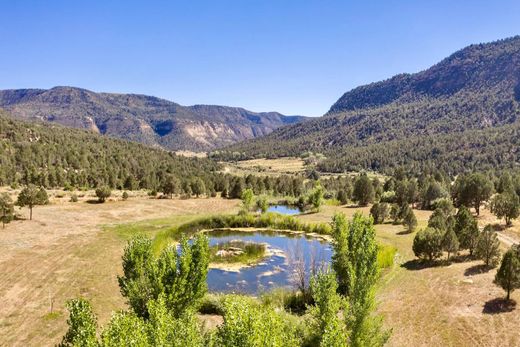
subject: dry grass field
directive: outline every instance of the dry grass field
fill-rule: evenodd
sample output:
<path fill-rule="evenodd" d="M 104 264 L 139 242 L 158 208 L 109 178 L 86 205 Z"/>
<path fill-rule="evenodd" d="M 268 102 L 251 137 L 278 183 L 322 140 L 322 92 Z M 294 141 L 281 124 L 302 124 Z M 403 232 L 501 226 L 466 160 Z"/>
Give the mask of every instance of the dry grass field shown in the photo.
<path fill-rule="evenodd" d="M 69 203 L 66 197 L 54 198 L 51 205 L 34 208 L 34 221 L 15 221 L 0 232 L 0 346 L 48 346 L 58 343 L 66 328 L 65 300 L 81 295 L 90 299 L 102 324 L 109 319 L 111 311 L 126 307 L 119 291 L 116 277 L 120 272 L 120 258 L 127 238 L 137 231 L 153 233 L 202 215 L 237 211 L 238 201 L 215 199 L 165 200 L 149 199 L 140 193 L 126 201 L 110 201 L 104 204 L 88 204 L 90 192 L 77 203 Z M 393 245 L 398 249 L 396 264 L 384 274 L 378 289 L 379 311 L 385 316 L 385 325 L 394 331 L 388 346 L 520 346 L 520 308 L 510 312 L 495 312 L 494 299 L 503 297 L 504 293 L 492 283 L 495 271 L 481 272 L 480 261 L 465 261 L 462 257 L 450 265 L 423 267 L 415 261 L 411 248 L 414 234 L 406 234 L 402 226 L 386 224 L 376 226 L 379 241 Z M 321 212 L 299 216 L 306 221 L 329 221 L 335 212 L 342 212 L 351 217 L 358 210 L 368 215 L 368 208 L 325 206 Z M 415 211 L 421 228 L 426 224 L 430 211 Z M 488 211 L 484 211 L 479 223 L 496 223 Z M 513 228 L 502 232 L 513 236 L 520 235 L 517 221 Z M 520 292 L 514 292 L 513 298 L 520 303 Z"/>
<path fill-rule="evenodd" d="M 66 312 L 64 304 L 67 299 L 82 296 L 90 299 L 102 324 L 108 320 L 113 310 L 124 308 L 124 301 L 119 292 L 116 276 L 121 272 L 121 257 L 125 243 L 125 236 L 113 225 L 134 223 L 136 229 L 157 230 L 188 220 L 196 215 L 236 211 L 237 201 L 215 199 L 159 200 L 140 197 L 122 201 L 110 201 L 104 204 L 90 204 L 85 202 L 71 203 L 56 198 L 51 205 L 34 207 L 33 221 L 14 221 L 0 232 L 0 340 L 0 346 L 51 346 L 58 343 L 66 328 Z M 22 215 L 28 215 L 28 209 L 22 209 Z M 143 221 L 152 218 L 153 222 Z"/>
<path fill-rule="evenodd" d="M 240 175 L 255 174 L 276 175 L 285 174 L 293 174 L 301 172 L 305 170 L 305 166 L 304 161 L 300 158 L 286 157 L 288 158 L 268 159 L 256 159 L 241 161 L 234 163 L 227 162 L 222 164 L 225 166 L 225 171 L 228 172 Z"/>

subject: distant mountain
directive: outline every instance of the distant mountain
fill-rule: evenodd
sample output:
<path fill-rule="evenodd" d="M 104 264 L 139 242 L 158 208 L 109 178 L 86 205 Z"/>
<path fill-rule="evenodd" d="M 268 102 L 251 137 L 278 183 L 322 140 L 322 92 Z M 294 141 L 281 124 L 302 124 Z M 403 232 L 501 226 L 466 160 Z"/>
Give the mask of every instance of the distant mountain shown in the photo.
<path fill-rule="evenodd" d="M 242 108 L 207 105 L 183 106 L 173 102 L 151 96 L 127 94 L 97 93 L 83 89 L 71 87 L 56 87 L 48 90 L 36 89 L 0 90 L 0 106 L 16 118 L 26 120 L 39 120 L 58 123 L 69 127 L 89 129 L 95 132 L 173 150 L 205 151 L 232 144 L 236 142 L 268 134 L 278 127 L 303 121 L 306 117 L 296 116 L 286 116 L 276 112 L 266 112 L 258 113 L 249 111 Z"/>
<path fill-rule="evenodd" d="M 457 52 L 427 70 L 413 74 L 401 74 L 387 80 L 359 87 L 347 92 L 333 105 L 325 116 L 300 124 L 283 127 L 264 137 L 231 146 L 219 156 L 228 156 L 234 152 L 241 152 L 243 158 L 297 155 L 309 151 L 324 153 L 329 159 L 321 164 L 321 168 L 334 171 L 369 169 L 386 171 L 398 166 L 406 166 L 413 169 L 442 168 L 449 172 L 459 172 L 467 169 L 517 166 L 520 160 L 519 138 L 520 118 L 520 36 L 511 38 L 490 43 L 472 45 Z"/>

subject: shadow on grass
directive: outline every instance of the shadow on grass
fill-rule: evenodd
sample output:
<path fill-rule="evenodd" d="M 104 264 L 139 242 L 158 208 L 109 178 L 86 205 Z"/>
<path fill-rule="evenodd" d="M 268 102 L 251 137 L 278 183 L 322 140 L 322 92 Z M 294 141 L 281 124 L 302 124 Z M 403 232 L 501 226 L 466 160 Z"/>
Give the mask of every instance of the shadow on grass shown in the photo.
<path fill-rule="evenodd" d="M 409 235 L 413 233 L 413 231 L 405 230 L 398 232 L 395 234 L 400 235 Z"/>
<path fill-rule="evenodd" d="M 477 264 L 479 265 L 475 265 L 468 268 L 464 271 L 464 276 L 472 276 L 489 272 L 491 269 L 492 268 L 484 264 Z"/>
<path fill-rule="evenodd" d="M 504 298 L 497 298 L 490 300 L 485 303 L 482 312 L 485 314 L 497 314 L 511 312 L 516 309 L 516 301 L 512 300 L 507 300 Z"/>
<path fill-rule="evenodd" d="M 405 268 L 408 270 L 416 271 L 419 270 L 424 270 L 422 269 L 437 267 L 442 265 L 444 264 L 440 261 L 433 261 L 418 259 L 413 259 L 401 264 L 401 267 Z"/>

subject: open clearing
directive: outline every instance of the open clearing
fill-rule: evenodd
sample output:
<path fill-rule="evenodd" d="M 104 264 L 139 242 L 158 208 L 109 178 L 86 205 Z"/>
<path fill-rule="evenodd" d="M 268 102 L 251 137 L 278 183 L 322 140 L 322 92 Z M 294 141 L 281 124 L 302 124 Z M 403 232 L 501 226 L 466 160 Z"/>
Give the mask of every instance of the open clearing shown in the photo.
<path fill-rule="evenodd" d="M 82 296 L 90 299 L 102 325 L 109 318 L 111 311 L 125 307 L 124 300 L 120 295 L 116 277 L 121 271 L 121 257 L 129 228 L 112 228 L 111 225 L 122 223 L 137 222 L 135 229 L 157 230 L 186 221 L 197 215 L 236 211 L 237 201 L 214 199 L 162 200 L 135 198 L 127 201 L 109 202 L 104 204 L 72 203 L 59 203 L 35 208 L 33 221 L 14 221 L 0 232 L 0 346 L 51 346 L 59 342 L 66 329 L 66 318 L 65 301 L 73 297 Z M 145 219 L 154 219 L 153 222 L 141 222 Z M 28 210 L 23 208 L 22 213 L 27 214 Z M 50 313 L 52 301 L 54 313 Z"/>
<path fill-rule="evenodd" d="M 256 159 L 240 161 L 233 163 L 228 162 L 224 163 L 225 171 L 232 173 L 242 175 L 253 174 L 279 175 L 280 174 L 295 174 L 304 171 L 305 167 L 304 161 L 300 158 L 286 157 L 287 158 L 269 159 Z"/>
<path fill-rule="evenodd" d="M 66 328 L 66 312 L 63 305 L 66 300 L 80 295 L 91 299 L 101 324 L 105 323 L 113 310 L 125 308 L 124 300 L 119 293 L 116 276 L 120 273 L 121 255 L 127 238 L 136 232 L 143 231 L 152 234 L 201 215 L 236 212 L 239 201 L 215 199 L 165 200 L 148 199 L 142 196 L 123 201 L 114 201 L 103 204 L 69 203 L 63 198 L 48 206 L 34 208 L 34 221 L 15 221 L 0 232 L 0 345 L 13 346 L 46 346 L 58 343 Z M 503 291 L 491 283 L 496 270 L 480 273 L 479 261 L 459 261 L 447 266 L 423 268 L 414 259 L 411 247 L 414 234 L 405 234 L 402 226 L 389 224 L 375 226 L 380 241 L 393 245 L 399 250 L 394 268 L 386 272 L 378 288 L 379 311 L 385 316 L 385 325 L 394 330 L 389 346 L 520 346 L 520 307 L 511 312 L 494 313 L 490 305 L 494 299 L 504 297 Z M 329 221 L 334 213 L 342 211 L 350 217 L 358 210 L 368 215 L 369 208 L 324 206 L 322 212 L 298 217 L 306 221 Z M 424 226 L 431 212 L 415 210 L 419 223 L 419 228 Z M 502 232 L 514 237 L 519 234 L 519 225 L 517 221 L 512 228 Z M 488 211 L 484 211 L 479 220 L 481 224 L 494 221 Z M 513 298 L 520 303 L 520 292 L 514 292 Z M 220 317 L 214 317 L 208 323 L 218 322 Z M 50 314 L 51 301 L 54 313 Z"/>

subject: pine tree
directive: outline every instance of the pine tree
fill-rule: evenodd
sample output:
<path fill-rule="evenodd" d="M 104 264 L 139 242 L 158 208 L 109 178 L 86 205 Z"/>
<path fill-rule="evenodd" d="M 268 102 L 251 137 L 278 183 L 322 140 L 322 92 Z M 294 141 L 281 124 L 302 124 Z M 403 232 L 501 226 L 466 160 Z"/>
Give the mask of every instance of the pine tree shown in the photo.
<path fill-rule="evenodd" d="M 477 245 L 475 250 L 475 254 L 478 258 L 483 260 L 486 266 L 495 267 L 499 261 L 500 253 L 499 247 L 500 245 L 496 232 L 493 231 L 490 225 L 487 225 L 480 233 L 477 241 Z"/>
<path fill-rule="evenodd" d="M 11 222 L 14 218 L 14 205 L 12 200 L 8 193 L 2 193 L 0 196 L 0 220 L 2 223 L 2 228 L 5 228 L 5 224 L 7 224 Z"/>
<path fill-rule="evenodd" d="M 494 281 L 494 283 L 502 288 L 506 291 L 506 300 L 510 300 L 510 294 L 516 289 L 520 289 L 520 246 L 516 245 L 511 247 L 503 256 L 500 267 L 497 272 Z"/>

